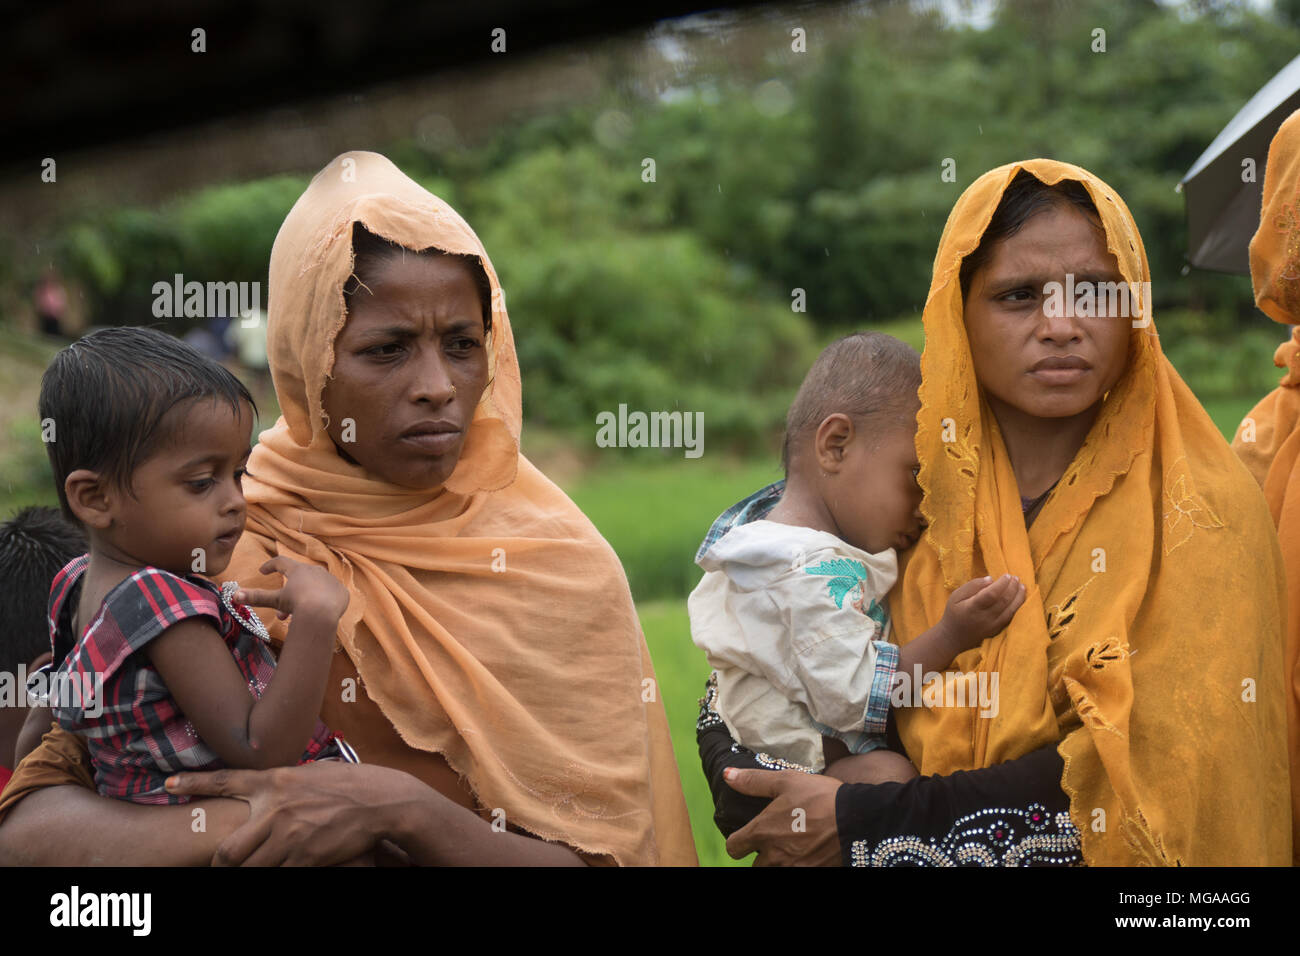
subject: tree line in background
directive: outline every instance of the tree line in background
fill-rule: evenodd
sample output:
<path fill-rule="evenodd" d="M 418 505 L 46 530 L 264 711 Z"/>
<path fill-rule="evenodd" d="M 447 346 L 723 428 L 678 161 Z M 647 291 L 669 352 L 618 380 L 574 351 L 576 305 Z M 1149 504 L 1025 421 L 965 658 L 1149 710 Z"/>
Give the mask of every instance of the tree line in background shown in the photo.
<path fill-rule="evenodd" d="M 1151 261 L 1156 319 L 1167 353 L 1201 398 L 1265 392 L 1277 378 L 1269 360 L 1280 333 L 1253 310 L 1248 279 L 1184 271 L 1184 203 L 1173 187 L 1236 110 L 1300 49 L 1299 2 L 1268 11 L 1209 1 L 1181 6 L 1003 0 L 986 29 L 948 23 L 932 8 L 893 2 L 839 13 L 844 29 L 809 31 L 804 53 L 791 48 L 790 15 L 758 21 L 722 41 L 716 33 L 682 30 L 669 83 L 648 83 L 634 70 L 616 74 L 599 100 L 524 119 L 485 142 L 461 148 L 426 130 L 400 142 L 373 145 L 459 210 L 478 231 L 503 281 L 524 376 L 527 419 L 560 430 L 593 430 L 596 412 L 617 408 L 704 410 L 710 450 L 770 451 L 790 397 L 820 344 L 837 332 L 868 326 L 915 329 L 930 281 L 930 267 L 948 211 L 963 189 L 987 169 L 1022 157 L 1049 156 L 1087 167 L 1116 188 L 1135 214 Z M 188 279 L 263 282 L 276 229 L 308 181 L 305 174 L 207 188 L 158 207 L 84 209 L 59 224 L 51 245 L 62 272 L 85 288 L 95 324 L 154 324 L 152 284 L 180 272 Z M 168 320 L 167 328 L 182 334 L 185 320 Z"/>

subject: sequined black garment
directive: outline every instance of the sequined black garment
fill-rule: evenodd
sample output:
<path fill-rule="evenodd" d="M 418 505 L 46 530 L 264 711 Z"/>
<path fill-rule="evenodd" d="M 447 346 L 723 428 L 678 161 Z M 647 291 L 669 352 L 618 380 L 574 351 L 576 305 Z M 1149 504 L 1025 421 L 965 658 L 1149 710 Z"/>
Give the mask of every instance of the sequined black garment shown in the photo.
<path fill-rule="evenodd" d="M 836 812 L 843 864 L 853 866 L 1044 866 L 1081 865 L 1079 834 L 1068 817 L 1068 799 L 1059 787 L 1064 764 L 1052 744 L 1021 758 L 984 769 L 878 785 L 844 784 L 837 793 Z M 716 683 L 711 679 L 700 702 L 697 736 L 701 759 L 715 804 L 714 821 L 725 837 L 746 824 L 770 801 L 740 794 L 726 785 L 721 776 L 726 767 L 806 770 L 748 750 L 733 741 L 716 709 Z M 902 749 L 891 714 L 888 733 L 891 748 Z"/>

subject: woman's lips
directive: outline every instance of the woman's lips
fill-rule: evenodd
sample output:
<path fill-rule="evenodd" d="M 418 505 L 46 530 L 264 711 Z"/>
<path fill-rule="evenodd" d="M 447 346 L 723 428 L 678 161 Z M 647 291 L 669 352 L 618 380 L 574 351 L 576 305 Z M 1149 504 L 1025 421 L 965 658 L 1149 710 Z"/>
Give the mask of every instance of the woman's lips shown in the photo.
<path fill-rule="evenodd" d="M 1042 384 L 1058 386 L 1073 384 L 1089 373 L 1092 369 L 1090 364 L 1080 356 L 1070 355 L 1066 356 L 1052 356 L 1041 359 L 1032 366 L 1028 373 Z"/>
<path fill-rule="evenodd" d="M 458 431 L 441 431 L 402 436 L 399 441 L 429 454 L 441 455 L 452 451 L 460 440 L 462 433 Z"/>
<path fill-rule="evenodd" d="M 1049 367 L 1030 371 L 1029 374 L 1041 383 L 1048 385 L 1059 386 L 1074 384 L 1089 373 L 1091 369 L 1078 367 Z"/>

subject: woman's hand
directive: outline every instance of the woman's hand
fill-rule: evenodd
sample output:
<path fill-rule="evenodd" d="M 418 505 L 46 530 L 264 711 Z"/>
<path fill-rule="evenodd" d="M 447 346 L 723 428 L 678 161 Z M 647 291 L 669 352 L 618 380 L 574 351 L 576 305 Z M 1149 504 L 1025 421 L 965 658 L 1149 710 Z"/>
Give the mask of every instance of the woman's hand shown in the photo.
<path fill-rule="evenodd" d="M 250 820 L 219 844 L 212 865 L 339 865 L 355 861 L 388 840 L 401 861 L 422 865 L 582 866 L 586 862 L 564 843 L 550 842 L 526 834 L 495 830 L 488 822 L 407 773 L 371 764 L 355 765 L 324 760 L 303 766 L 262 771 L 233 770 L 180 774 L 169 779 L 168 792 L 227 796 L 250 804 Z"/>
<path fill-rule="evenodd" d="M 403 802 L 429 795 L 429 789 L 410 775 L 384 767 L 323 761 L 301 766 L 260 771 L 228 769 L 205 773 L 181 773 L 168 779 L 167 788 L 170 793 L 232 797 L 249 803 L 250 819 L 219 844 L 211 862 L 217 866 L 337 865 L 347 863 L 371 851 L 393 832 L 395 813 Z"/>
<path fill-rule="evenodd" d="M 754 866 L 804 865 L 809 866 L 838 866 L 841 862 L 835 803 L 840 782 L 824 776 L 797 771 L 744 770 L 729 768 L 724 775 L 728 786 L 747 795 L 773 798 L 771 803 L 750 822 L 727 839 L 727 853 L 737 860 L 754 851 L 759 852 Z"/>

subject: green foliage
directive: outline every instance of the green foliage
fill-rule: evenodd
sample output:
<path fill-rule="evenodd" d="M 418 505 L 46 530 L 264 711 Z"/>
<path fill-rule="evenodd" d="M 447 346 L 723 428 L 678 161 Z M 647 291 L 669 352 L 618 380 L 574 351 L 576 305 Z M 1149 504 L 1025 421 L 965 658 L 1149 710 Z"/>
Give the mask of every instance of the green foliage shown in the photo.
<path fill-rule="evenodd" d="M 265 282 L 271 247 L 280 224 L 306 185 L 306 178 L 282 176 L 241 184 L 209 187 L 166 207 L 150 209 L 129 206 L 90 211 L 62 231 L 55 245 L 64 269 L 89 292 L 93 305 L 92 322 L 105 325 L 157 324 L 176 334 L 184 334 L 197 320 L 180 318 L 160 320 L 153 313 L 155 282 L 171 283 L 178 272 L 188 281 L 242 281 L 262 283 L 265 304 Z"/>
<path fill-rule="evenodd" d="M 1275 349 L 1286 337 L 1274 323 L 1237 329 L 1226 335 L 1207 329 L 1208 322 L 1202 314 L 1182 311 L 1160 313 L 1157 317 L 1162 348 L 1172 364 L 1203 402 L 1246 396 L 1261 398 L 1276 386 L 1282 373 L 1270 362 Z"/>
<path fill-rule="evenodd" d="M 240 184 L 218 186 L 204 189 L 176 206 L 168 217 L 176 223 L 184 259 L 199 281 L 265 281 L 272 245 L 285 216 L 307 186 L 307 179 L 295 176 L 279 176 Z"/>
<path fill-rule="evenodd" d="M 702 43 L 674 76 L 671 89 L 614 75 L 597 101 L 513 122 L 486 142 L 467 148 L 431 128 L 382 147 L 411 176 L 454 204 L 479 231 L 504 282 L 524 377 L 527 418 L 562 431 L 592 435 L 597 412 L 616 409 L 704 411 L 708 446 L 754 451 L 770 447 L 792 393 L 821 341 L 834 331 L 912 320 L 925 301 L 933 255 L 949 210 L 962 189 L 989 167 L 1043 154 L 1086 166 L 1115 187 L 1133 211 L 1148 251 L 1158 314 L 1184 317 L 1162 326 L 1169 355 L 1197 392 L 1214 399 L 1261 385 L 1273 375 L 1246 278 L 1182 271 L 1186 244 L 1183 198 L 1172 187 L 1229 118 L 1300 47 L 1300 32 L 1290 5 L 1271 16 L 1239 3 L 1160 4 L 1003 0 L 987 29 L 946 24 L 937 8 L 897 3 L 847 7 L 827 29 L 813 31 L 806 55 L 769 48 L 739 69 Z M 60 263 L 88 291 L 97 323 L 151 322 L 152 284 L 179 272 L 202 281 L 263 280 L 276 229 L 307 181 L 302 175 L 209 187 L 161 209 L 121 208 L 84 212 L 64 224 L 53 243 Z M 791 312 L 794 290 L 803 290 L 808 313 Z M 642 178 L 645 159 L 655 160 L 654 181 Z M 1105 52 L 1095 49 L 1098 29 L 1105 30 Z"/>
<path fill-rule="evenodd" d="M 567 153 L 548 148 L 522 157 L 470 191 L 469 202 L 502 280 L 526 384 L 526 413 L 531 420 L 553 426 L 594 426 L 596 414 L 626 404 L 632 409 L 703 412 L 708 447 L 756 448 L 781 425 L 789 398 L 815 354 L 804 317 L 763 293 L 752 271 L 724 260 L 691 232 L 663 227 L 669 218 L 665 192 L 641 180 L 639 163 L 620 170 L 592 147 Z M 772 390 L 756 395 L 754 381 L 768 382 Z"/>
<path fill-rule="evenodd" d="M 7 504 L 14 507 L 35 503 L 57 505 L 57 496 L 39 422 L 34 415 L 10 421 L 6 441 L 6 453 L 0 456 L 0 489 Z"/>

